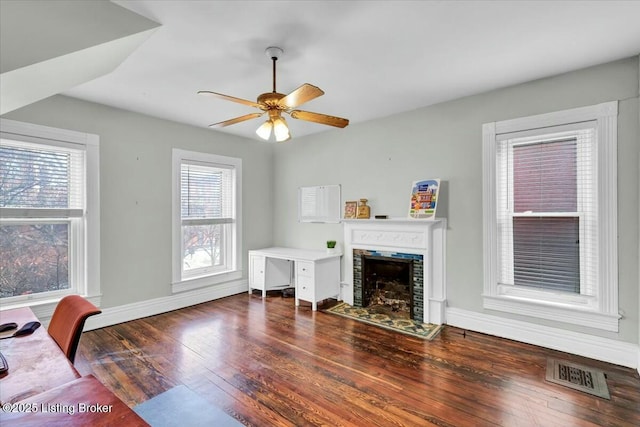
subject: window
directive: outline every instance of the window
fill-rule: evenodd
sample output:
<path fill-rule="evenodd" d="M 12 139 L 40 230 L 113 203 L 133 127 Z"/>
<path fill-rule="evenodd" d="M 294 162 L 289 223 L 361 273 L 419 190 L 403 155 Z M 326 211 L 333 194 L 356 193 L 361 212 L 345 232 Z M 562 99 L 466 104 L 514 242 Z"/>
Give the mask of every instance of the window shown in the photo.
<path fill-rule="evenodd" d="M 40 301 L 59 298 L 67 294 L 76 293 L 88 296 L 99 295 L 99 231 L 98 136 L 16 122 L 3 119 L 1 123 L 0 156 L 0 294 L 3 304 L 26 301 Z"/>
<path fill-rule="evenodd" d="M 484 307 L 488 308 L 614 331 L 618 330 L 616 210 L 617 206 L 616 159 L 616 133 L 617 103 L 613 102 L 537 116 L 487 124 L 483 127 L 485 266 Z"/>
<path fill-rule="evenodd" d="M 239 235 L 240 229 L 239 212 L 241 160 L 233 158 L 174 149 L 174 167 L 173 165 L 175 186 L 174 199 L 174 286 L 174 290 L 183 290 L 207 285 L 238 278 L 239 266 Z"/>

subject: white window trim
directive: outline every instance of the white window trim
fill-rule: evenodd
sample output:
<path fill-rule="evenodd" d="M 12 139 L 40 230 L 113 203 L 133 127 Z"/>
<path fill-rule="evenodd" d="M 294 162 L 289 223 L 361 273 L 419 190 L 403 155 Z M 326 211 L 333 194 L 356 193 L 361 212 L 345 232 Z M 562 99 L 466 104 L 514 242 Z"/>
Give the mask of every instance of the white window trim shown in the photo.
<path fill-rule="evenodd" d="M 483 191 L 484 279 L 483 308 L 501 311 L 617 332 L 619 323 L 618 289 L 617 228 L 617 123 L 618 105 L 617 100 L 596 105 L 497 122 L 483 124 Z M 516 289 L 498 284 L 498 231 L 496 221 L 496 157 L 497 137 L 502 134 L 583 122 L 597 121 L 597 155 L 599 207 L 599 219 L 600 265 L 596 296 L 590 297 L 579 295 L 574 296 L 555 294 L 551 292 L 526 289 Z"/>
<path fill-rule="evenodd" d="M 0 119 L 0 137 L 7 139 L 36 143 L 68 145 L 82 145 L 86 153 L 86 218 L 84 242 L 76 242 L 79 250 L 84 252 L 85 267 L 75 264 L 75 272 L 69 273 L 82 277 L 75 291 L 88 298 L 96 305 L 100 307 L 101 297 L 100 272 L 100 202 L 99 139 L 98 135 L 45 126 L 5 119 Z M 25 299 L 2 304 L 2 308 L 6 309 L 24 306 L 43 306 L 57 303 L 68 292 L 56 293 L 45 295 L 33 295 Z"/>
<path fill-rule="evenodd" d="M 242 189 L 242 160 L 238 158 L 178 149 L 173 149 L 172 154 L 172 292 L 176 293 L 218 284 L 242 278 Z M 221 272 L 199 277 L 182 279 L 182 257 L 181 250 L 182 244 L 180 206 L 180 173 L 182 161 L 191 161 L 202 162 L 211 164 L 230 165 L 234 167 L 236 171 L 235 191 L 236 195 L 236 220 L 235 225 L 236 229 L 234 245 L 235 249 L 233 267 L 230 271 Z"/>

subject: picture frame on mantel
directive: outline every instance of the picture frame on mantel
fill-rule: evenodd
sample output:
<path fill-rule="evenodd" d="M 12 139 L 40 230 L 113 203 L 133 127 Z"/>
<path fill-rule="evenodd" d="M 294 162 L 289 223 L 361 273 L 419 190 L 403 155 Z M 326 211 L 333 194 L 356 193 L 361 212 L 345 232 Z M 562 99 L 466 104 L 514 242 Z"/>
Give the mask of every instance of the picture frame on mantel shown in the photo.
<path fill-rule="evenodd" d="M 344 219 L 356 219 L 357 215 L 357 211 L 358 203 L 357 201 L 346 201 L 345 204 Z"/>
<path fill-rule="evenodd" d="M 413 182 L 411 191 L 409 213 L 409 218 L 414 219 L 435 219 L 440 186 L 440 179 L 427 179 Z"/>

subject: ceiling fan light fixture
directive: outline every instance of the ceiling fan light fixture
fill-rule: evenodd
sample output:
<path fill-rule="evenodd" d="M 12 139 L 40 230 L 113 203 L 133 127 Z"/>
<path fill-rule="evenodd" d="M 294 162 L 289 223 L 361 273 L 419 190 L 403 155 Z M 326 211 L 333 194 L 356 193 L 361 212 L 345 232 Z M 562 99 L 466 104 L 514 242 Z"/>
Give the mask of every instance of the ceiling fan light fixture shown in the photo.
<path fill-rule="evenodd" d="M 283 117 L 277 117 L 273 122 L 273 128 L 275 137 L 277 142 L 282 142 L 290 139 L 289 129 L 286 122 Z"/>
<path fill-rule="evenodd" d="M 266 121 L 256 130 L 256 134 L 261 138 L 268 141 L 270 137 L 273 126 L 271 119 L 270 119 Z"/>

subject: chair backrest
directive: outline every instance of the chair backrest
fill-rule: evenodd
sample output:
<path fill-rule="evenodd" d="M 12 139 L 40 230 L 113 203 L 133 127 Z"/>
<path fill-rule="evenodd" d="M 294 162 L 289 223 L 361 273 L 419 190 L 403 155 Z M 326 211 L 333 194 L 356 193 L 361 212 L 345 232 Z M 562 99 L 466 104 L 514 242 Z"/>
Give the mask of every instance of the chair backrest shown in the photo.
<path fill-rule="evenodd" d="M 62 298 L 56 307 L 48 327 L 48 333 L 56 342 L 71 362 L 74 363 L 75 355 L 84 326 L 86 318 L 101 313 L 101 310 L 89 301 L 78 295 L 70 295 Z"/>

